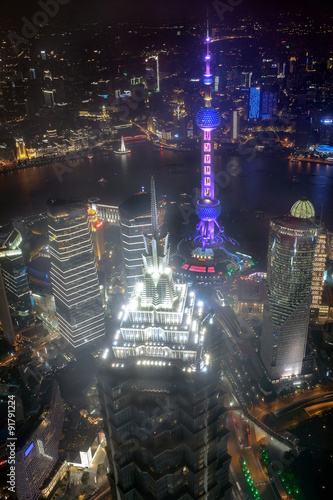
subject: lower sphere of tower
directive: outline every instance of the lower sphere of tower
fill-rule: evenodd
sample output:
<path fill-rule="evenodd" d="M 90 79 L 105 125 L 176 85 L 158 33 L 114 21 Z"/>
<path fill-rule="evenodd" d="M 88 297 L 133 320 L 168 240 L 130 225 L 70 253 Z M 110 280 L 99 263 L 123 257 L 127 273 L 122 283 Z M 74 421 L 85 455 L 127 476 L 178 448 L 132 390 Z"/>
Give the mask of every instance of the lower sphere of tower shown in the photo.
<path fill-rule="evenodd" d="M 219 200 L 211 200 L 208 198 L 203 198 L 205 199 L 198 200 L 197 203 L 196 208 L 196 212 L 198 216 L 201 220 L 209 221 L 210 220 L 214 220 L 218 218 L 221 212 L 221 205 Z"/>
<path fill-rule="evenodd" d="M 203 79 L 203 83 L 206 85 L 211 85 L 213 83 L 213 79 L 212 75 L 204 75 Z"/>

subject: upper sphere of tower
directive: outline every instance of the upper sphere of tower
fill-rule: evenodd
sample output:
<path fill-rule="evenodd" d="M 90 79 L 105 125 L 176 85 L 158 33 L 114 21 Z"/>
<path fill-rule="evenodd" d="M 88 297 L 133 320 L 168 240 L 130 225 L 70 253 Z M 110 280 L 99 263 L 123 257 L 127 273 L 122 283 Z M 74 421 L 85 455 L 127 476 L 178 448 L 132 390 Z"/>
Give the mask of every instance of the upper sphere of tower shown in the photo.
<path fill-rule="evenodd" d="M 196 115 L 196 122 L 199 128 L 209 130 L 213 130 L 217 128 L 220 124 L 221 120 L 220 113 L 215 109 L 211 107 L 204 107 L 199 109 Z"/>
<path fill-rule="evenodd" d="M 314 218 L 315 216 L 315 210 L 313 204 L 308 200 L 304 197 L 301 199 L 294 203 L 290 211 L 290 214 L 295 217 L 306 219 Z"/>

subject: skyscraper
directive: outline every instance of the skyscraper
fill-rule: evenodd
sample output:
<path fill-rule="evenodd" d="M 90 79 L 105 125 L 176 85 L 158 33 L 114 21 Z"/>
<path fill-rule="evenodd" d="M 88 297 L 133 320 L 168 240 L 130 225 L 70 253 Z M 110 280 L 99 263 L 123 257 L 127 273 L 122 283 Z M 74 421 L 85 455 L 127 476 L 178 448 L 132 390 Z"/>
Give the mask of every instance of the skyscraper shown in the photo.
<path fill-rule="evenodd" d="M 34 325 L 34 318 L 32 313 L 32 309 L 29 290 L 29 285 L 21 248 L 22 242 L 22 235 L 15 227 L 9 234 L 0 249 L 0 271 L 2 274 L 5 292 L 15 332 L 19 332 Z"/>
<path fill-rule="evenodd" d="M 314 256 L 318 232 L 318 227 L 315 222 L 315 213 L 313 205 L 308 200 L 302 199 L 295 203 L 291 209 L 290 215 L 272 219 L 270 225 L 267 272 L 266 297 L 260 355 L 270 378 L 274 380 L 294 375 L 300 375 L 302 368 L 302 363 L 305 353 L 308 329 L 311 298 L 311 286 Z"/>
<path fill-rule="evenodd" d="M 147 193 L 143 192 L 135 194 L 125 201 L 119 208 L 120 222 L 122 242 L 127 286 L 127 293 L 129 297 L 132 293 L 137 281 L 142 279 L 142 255 L 145 250 L 143 233 L 151 234 L 151 196 Z"/>
<path fill-rule="evenodd" d="M 90 206 L 88 208 L 88 213 L 93 244 L 94 254 L 97 262 L 100 261 L 105 252 L 104 235 L 104 224 L 99 215 L 98 210 L 94 209 Z"/>
<path fill-rule="evenodd" d="M 230 458 L 227 452 L 227 430 L 224 423 L 225 411 L 223 405 L 224 395 L 220 385 L 220 336 L 215 329 L 202 323 L 202 310 L 193 292 L 189 293 L 187 284 L 174 284 L 169 261 L 168 236 L 163 247 L 159 242 L 156 203 L 152 203 L 152 238 L 145 237 L 145 254 L 143 258 L 143 280 L 137 284 L 131 299 L 123 314 L 120 330 L 115 334 L 111 351 L 105 354 L 106 359 L 99 375 L 100 398 L 107 442 L 107 450 L 110 466 L 109 478 L 112 498 L 133 499 L 179 499 L 230 498 L 231 486 L 228 481 Z"/>
<path fill-rule="evenodd" d="M 259 87 L 252 87 L 250 88 L 249 107 L 249 119 L 259 119 L 260 117 L 260 98 L 261 88 Z"/>
<path fill-rule="evenodd" d="M 17 495 L 19 500 L 37 500 L 42 497 L 40 489 L 44 480 L 51 471 L 57 462 L 59 443 L 63 422 L 64 416 L 62 408 L 61 397 L 57 382 L 44 379 L 42 383 L 39 393 L 41 411 L 36 415 L 29 417 L 26 422 L 20 430 L 17 437 L 16 458 L 15 462 L 16 468 L 16 483 Z"/>
<path fill-rule="evenodd" d="M 72 348 L 79 348 L 105 335 L 104 314 L 95 263 L 86 206 L 72 200 L 50 199 L 48 203 L 48 220 L 49 242 L 51 261 L 51 278 L 60 333 L 68 342 Z"/>
<path fill-rule="evenodd" d="M 26 147 L 23 138 L 18 138 L 14 141 L 16 141 L 16 156 L 17 160 L 24 160 L 28 158 L 27 153 Z"/>
<path fill-rule="evenodd" d="M 312 294 L 311 308 L 311 312 L 316 316 L 318 315 L 322 300 L 324 281 L 324 277 L 326 265 L 327 255 L 327 232 L 323 225 L 319 225 L 318 230 L 318 235 L 313 264 L 313 271 L 311 288 Z"/>
<path fill-rule="evenodd" d="M 236 142 L 239 138 L 240 128 L 240 117 L 237 109 L 235 110 L 231 110 L 230 113 L 230 135 L 232 142 Z"/>
<path fill-rule="evenodd" d="M 1 268 L 0 266 L 0 330 L 4 337 L 10 344 L 15 345 L 16 343 L 15 333 L 9 308 L 4 282 L 2 277 Z"/>

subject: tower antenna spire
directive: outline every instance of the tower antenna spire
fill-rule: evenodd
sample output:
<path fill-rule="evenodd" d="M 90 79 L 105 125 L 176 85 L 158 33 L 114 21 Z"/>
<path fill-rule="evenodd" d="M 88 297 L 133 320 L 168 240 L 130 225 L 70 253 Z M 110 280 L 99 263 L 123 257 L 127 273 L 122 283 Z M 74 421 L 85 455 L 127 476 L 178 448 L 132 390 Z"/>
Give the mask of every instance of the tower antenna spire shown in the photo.
<path fill-rule="evenodd" d="M 154 234 L 155 236 L 158 232 L 158 212 L 157 205 L 156 192 L 154 176 L 152 174 L 151 177 L 151 219 L 153 236 Z"/>
<path fill-rule="evenodd" d="M 209 11 L 207 6 L 207 19 L 206 23 L 207 27 L 207 39 L 209 36 Z"/>

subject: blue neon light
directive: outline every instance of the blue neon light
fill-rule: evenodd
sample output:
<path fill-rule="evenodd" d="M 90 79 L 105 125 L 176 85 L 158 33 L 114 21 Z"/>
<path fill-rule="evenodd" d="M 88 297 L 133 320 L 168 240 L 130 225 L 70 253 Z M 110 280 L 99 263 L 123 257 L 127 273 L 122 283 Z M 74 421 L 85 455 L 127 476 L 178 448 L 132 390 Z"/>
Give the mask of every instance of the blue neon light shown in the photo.
<path fill-rule="evenodd" d="M 25 452 L 25 457 L 27 457 L 32 450 L 34 446 L 34 442 L 33 444 L 32 442 Z"/>
<path fill-rule="evenodd" d="M 260 87 L 251 87 L 250 90 L 250 101 L 249 118 L 252 119 L 258 119 L 260 114 Z"/>
<path fill-rule="evenodd" d="M 316 148 L 317 153 L 318 152 L 323 153 L 333 153 L 333 147 L 331 146 L 325 145 L 321 145 Z"/>

